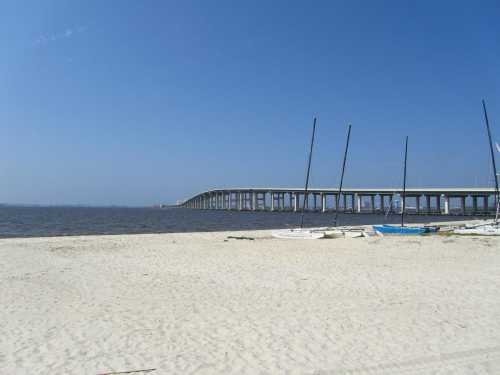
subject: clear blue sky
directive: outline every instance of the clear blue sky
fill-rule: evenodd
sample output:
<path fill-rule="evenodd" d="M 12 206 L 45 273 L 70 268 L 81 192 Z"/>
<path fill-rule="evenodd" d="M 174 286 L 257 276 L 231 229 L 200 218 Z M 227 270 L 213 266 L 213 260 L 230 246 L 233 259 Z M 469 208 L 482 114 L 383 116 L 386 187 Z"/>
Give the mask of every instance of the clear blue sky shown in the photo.
<path fill-rule="evenodd" d="M 353 123 L 352 144 L 344 185 L 353 187 L 401 185 L 403 137 L 410 136 L 408 186 L 493 186 L 480 99 L 486 98 L 494 134 L 500 139 L 500 1 L 327 1 L 323 2 L 257 1 L 3 1 L 0 6 L 0 202 L 11 203 L 148 205 L 159 202 L 172 202 L 208 188 L 236 186 L 303 186 L 307 148 L 313 116 L 318 116 L 317 142 L 312 167 L 312 185 L 316 187 L 337 187 L 347 123 Z"/>

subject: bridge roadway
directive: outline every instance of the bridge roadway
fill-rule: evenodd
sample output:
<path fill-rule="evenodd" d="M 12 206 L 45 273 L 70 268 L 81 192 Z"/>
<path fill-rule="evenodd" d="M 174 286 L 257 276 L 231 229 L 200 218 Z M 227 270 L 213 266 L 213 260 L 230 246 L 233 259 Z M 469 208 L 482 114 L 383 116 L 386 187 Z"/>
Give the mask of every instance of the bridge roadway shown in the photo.
<path fill-rule="evenodd" d="M 196 209 L 254 211 L 300 211 L 304 203 L 304 188 L 225 188 L 209 190 L 198 194 L 180 204 L 181 207 Z M 494 214 L 497 205 L 494 188 L 406 188 L 406 205 L 408 213 L 423 214 L 445 214 L 479 215 Z M 400 211 L 400 197 L 402 193 L 402 188 L 351 188 L 343 189 L 337 201 L 338 189 L 310 188 L 305 203 L 306 210 L 310 211 L 329 212 L 337 209 L 341 212 L 362 213 L 382 213 L 388 210 Z"/>

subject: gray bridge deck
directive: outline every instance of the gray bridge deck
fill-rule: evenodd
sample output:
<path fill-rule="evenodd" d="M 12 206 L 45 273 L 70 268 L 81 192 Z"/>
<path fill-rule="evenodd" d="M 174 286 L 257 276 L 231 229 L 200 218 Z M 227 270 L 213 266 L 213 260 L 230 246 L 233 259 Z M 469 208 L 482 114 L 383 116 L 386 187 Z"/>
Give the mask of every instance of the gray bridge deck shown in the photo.
<path fill-rule="evenodd" d="M 182 207 L 198 209 L 233 210 L 300 211 L 304 203 L 304 188 L 227 188 L 209 190 L 198 194 L 182 203 Z M 406 206 L 409 213 L 424 214 L 460 214 L 481 215 L 494 213 L 496 207 L 495 190 L 491 188 L 407 188 L 406 193 Z M 308 192 L 305 204 L 307 210 L 325 212 L 338 210 L 342 212 L 373 213 L 382 213 L 390 209 L 395 210 L 400 210 L 397 204 L 400 200 L 401 188 L 345 188 L 337 199 L 339 189 L 317 188 L 310 188 Z"/>

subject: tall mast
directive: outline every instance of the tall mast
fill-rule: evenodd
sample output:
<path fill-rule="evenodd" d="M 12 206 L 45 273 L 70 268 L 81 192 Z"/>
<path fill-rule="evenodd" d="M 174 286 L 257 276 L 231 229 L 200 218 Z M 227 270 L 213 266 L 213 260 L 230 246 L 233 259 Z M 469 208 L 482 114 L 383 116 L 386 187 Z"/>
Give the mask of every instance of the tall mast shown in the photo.
<path fill-rule="evenodd" d="M 487 130 L 489 141 L 490 150 L 491 158 L 493 169 L 495 185 L 495 207 L 497 207 L 499 203 L 499 188 L 497 172 L 495 159 L 493 147 L 492 139 L 487 112 L 485 102 L 483 98 L 482 102 L 484 114 Z M 495 217 L 495 221 L 498 221 L 498 208 L 497 208 Z"/>
<path fill-rule="evenodd" d="M 341 174 L 340 184 L 338 193 L 336 197 L 336 209 L 334 221 L 334 226 L 337 226 L 338 211 L 339 211 L 338 207 L 339 205 L 340 195 L 342 191 L 343 181 L 346 162 L 351 130 L 351 124 L 349 124 L 346 144 L 343 162 Z"/>
<path fill-rule="evenodd" d="M 306 203 L 306 201 L 308 194 L 308 188 L 310 172 L 311 162 L 312 158 L 312 154 L 314 142 L 316 125 L 316 118 L 314 118 L 313 125 L 312 134 L 309 153 L 308 161 L 308 165 L 307 169 L 305 186 L 304 193 L 304 197 L 301 215 L 300 226 L 301 229 L 303 226 L 304 215 Z"/>
<path fill-rule="evenodd" d="M 401 227 L 404 227 L 404 221 L 405 207 L 406 187 L 406 182 L 407 164 L 407 160 L 408 140 L 408 136 L 406 136 L 405 145 L 404 169 L 403 187 L 402 200 L 401 223 Z"/>

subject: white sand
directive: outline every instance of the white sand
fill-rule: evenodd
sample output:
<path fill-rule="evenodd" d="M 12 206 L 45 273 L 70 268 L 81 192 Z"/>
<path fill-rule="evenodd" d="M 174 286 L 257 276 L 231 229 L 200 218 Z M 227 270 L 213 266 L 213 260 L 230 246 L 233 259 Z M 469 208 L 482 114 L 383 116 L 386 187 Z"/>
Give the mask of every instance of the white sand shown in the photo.
<path fill-rule="evenodd" d="M 243 233 L 258 237 L 255 241 L 237 240 L 223 241 L 229 233 L 99 236 L 0 240 L 0 374 L 96 374 L 105 372 L 155 368 L 154 374 L 500 374 L 500 238 L 440 237 L 297 241 L 271 239 L 269 231 Z"/>

